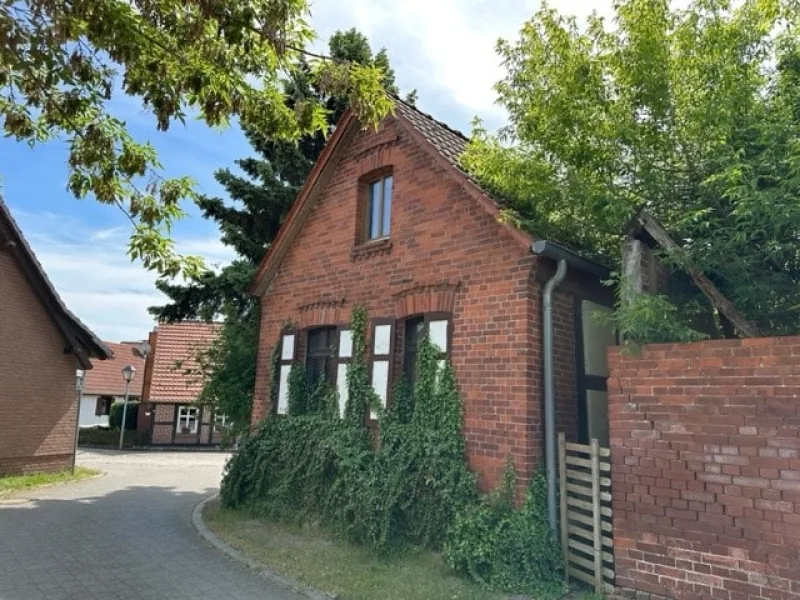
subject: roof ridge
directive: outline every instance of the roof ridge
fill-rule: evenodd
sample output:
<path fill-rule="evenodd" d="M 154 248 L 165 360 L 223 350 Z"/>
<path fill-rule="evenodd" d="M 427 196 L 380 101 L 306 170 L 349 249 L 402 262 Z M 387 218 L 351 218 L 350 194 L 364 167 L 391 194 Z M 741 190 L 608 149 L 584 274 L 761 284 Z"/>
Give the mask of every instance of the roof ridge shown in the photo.
<path fill-rule="evenodd" d="M 395 94 L 389 94 L 395 102 L 397 102 L 414 111 L 440 126 L 446 129 L 450 132 L 460 137 L 466 142 L 470 142 L 473 140 L 460 130 L 453 127 L 445 122 L 438 119 L 426 112 L 422 110 L 415 105 L 408 102 Z"/>

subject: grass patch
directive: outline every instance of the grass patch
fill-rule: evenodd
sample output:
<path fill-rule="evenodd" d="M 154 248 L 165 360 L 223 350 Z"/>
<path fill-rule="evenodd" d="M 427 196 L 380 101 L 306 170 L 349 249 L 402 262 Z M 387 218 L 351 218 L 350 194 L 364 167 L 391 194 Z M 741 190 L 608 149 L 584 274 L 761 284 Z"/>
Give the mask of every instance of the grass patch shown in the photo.
<path fill-rule="evenodd" d="M 331 593 L 344 600 L 505 600 L 507 595 L 489 591 L 459 577 L 449 570 L 438 555 L 422 549 L 410 548 L 399 554 L 386 557 L 378 556 L 364 548 L 352 545 L 311 527 L 304 528 L 263 520 L 250 511 L 224 509 L 215 503 L 207 506 L 203 516 L 210 529 L 227 543 L 277 572 L 314 588 Z M 588 599 L 592 596 L 568 596 L 572 598 Z"/>
<path fill-rule="evenodd" d="M 74 475 L 69 469 L 53 472 L 43 472 L 24 475 L 0 477 L 0 498 L 6 497 L 21 491 L 27 491 L 44 486 L 73 482 L 89 478 L 100 474 L 100 471 L 94 469 L 83 467 L 76 467 Z"/>

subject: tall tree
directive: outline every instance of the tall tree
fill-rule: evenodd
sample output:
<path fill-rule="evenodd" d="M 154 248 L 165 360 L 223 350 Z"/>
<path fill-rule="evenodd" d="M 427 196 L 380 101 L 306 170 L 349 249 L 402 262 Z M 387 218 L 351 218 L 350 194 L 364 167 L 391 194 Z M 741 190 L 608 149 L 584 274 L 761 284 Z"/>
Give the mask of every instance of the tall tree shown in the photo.
<path fill-rule="evenodd" d="M 217 273 L 206 272 L 182 286 L 163 280 L 156 285 L 170 298 L 170 304 L 151 308 L 151 313 L 159 319 L 171 321 L 198 318 L 208 320 L 221 313 L 247 311 L 251 303 L 246 291 L 255 269 L 277 233 L 294 199 L 323 148 L 328 134 L 348 105 L 348 96 L 331 94 L 307 78 L 299 77 L 286 86 L 284 98 L 287 105 L 291 105 L 299 98 L 312 97 L 327 109 L 328 119 L 323 130 L 301 137 L 297 142 L 277 141 L 266 138 L 244 124 L 244 132 L 257 155 L 237 160 L 236 164 L 245 175 L 240 175 L 225 167 L 215 172 L 215 178 L 225 189 L 230 199 L 200 196 L 196 201 L 206 219 L 216 222 L 220 229 L 223 243 L 235 251 L 238 259 Z M 367 38 L 355 29 L 336 32 L 329 40 L 330 57 L 341 63 L 357 62 L 366 65 L 378 65 L 383 74 L 382 85 L 389 93 L 397 94 L 393 73 L 384 49 L 373 55 Z"/>
<path fill-rule="evenodd" d="M 130 219 L 133 229 L 127 253 L 163 275 L 198 274 L 203 263 L 196 257 L 179 256 L 167 234 L 172 223 L 183 216 L 180 200 L 194 197 L 194 183 L 187 177 L 164 179 L 154 147 L 134 140 L 125 123 L 114 115 L 112 100 L 121 93 L 137 98 L 152 113 L 158 129 L 165 131 L 175 122 L 195 113 L 210 126 L 226 125 L 232 117 L 265 139 L 290 140 L 327 130 L 327 107 L 319 94 L 303 95 L 301 85 L 293 103 L 284 102 L 284 81 L 303 80 L 326 94 L 335 93 L 346 98 L 366 121 L 376 124 L 392 106 L 381 85 L 384 75 L 378 60 L 369 65 L 328 59 L 305 49 L 315 35 L 307 23 L 309 0 L 216 0 L 212 2 L 188 2 L 173 0 L 0 0 L 0 122 L 6 135 L 31 145 L 58 138 L 68 142 L 69 190 L 78 198 L 92 196 L 101 203 L 118 206 Z"/>
<path fill-rule="evenodd" d="M 780 333 L 800 331 L 797 299 L 800 292 L 800 103 L 800 7 L 790 0 L 709 0 L 692 3 L 687 9 L 671 10 L 667 0 L 622 0 L 616 4 L 613 29 L 595 14 L 584 28 L 545 5 L 522 29 L 518 40 L 497 45 L 509 73 L 496 87 L 511 122 L 496 136 L 477 125 L 474 141 L 462 159 L 466 168 L 506 200 L 506 217 L 540 235 L 554 238 L 613 262 L 618 258 L 620 229 L 639 206 L 647 206 L 679 239 L 691 264 L 703 270 L 744 313 L 766 332 Z"/>
<path fill-rule="evenodd" d="M 249 408 L 254 384 L 258 318 L 258 305 L 246 292 L 257 266 L 274 238 L 314 163 L 324 147 L 326 136 L 348 105 L 349 97 L 329 93 L 309 78 L 296 78 L 285 90 L 285 101 L 290 106 L 299 97 L 312 96 L 327 109 L 329 117 L 325 130 L 301 137 L 297 143 L 270 140 L 245 126 L 244 131 L 257 155 L 235 161 L 244 176 L 224 168 L 217 171 L 215 177 L 231 198 L 199 197 L 197 202 L 205 218 L 216 222 L 220 228 L 223 242 L 235 251 L 238 259 L 218 272 L 206 272 L 181 285 L 162 281 L 156 285 L 170 298 L 170 304 L 151 308 L 151 313 L 161 320 L 210 319 L 221 315 L 226 321 L 219 341 L 199 357 L 205 385 L 202 401 L 215 404 L 232 418 L 235 426 L 243 429 L 249 425 Z M 374 55 L 366 37 L 355 29 L 336 32 L 329 41 L 330 56 L 336 61 L 378 66 L 383 74 L 382 84 L 390 93 L 397 93 L 393 73 L 384 49 Z"/>

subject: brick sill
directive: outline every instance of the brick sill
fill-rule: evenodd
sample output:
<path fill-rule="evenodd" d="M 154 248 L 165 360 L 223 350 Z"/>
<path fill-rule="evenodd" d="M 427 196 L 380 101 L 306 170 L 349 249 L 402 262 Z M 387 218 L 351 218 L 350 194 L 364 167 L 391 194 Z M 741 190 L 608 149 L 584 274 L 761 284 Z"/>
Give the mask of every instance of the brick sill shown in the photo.
<path fill-rule="evenodd" d="M 351 252 L 351 258 L 353 261 L 365 259 L 381 254 L 389 254 L 392 248 L 392 244 L 390 238 L 385 238 L 378 240 L 372 241 L 361 244 L 354 247 Z"/>

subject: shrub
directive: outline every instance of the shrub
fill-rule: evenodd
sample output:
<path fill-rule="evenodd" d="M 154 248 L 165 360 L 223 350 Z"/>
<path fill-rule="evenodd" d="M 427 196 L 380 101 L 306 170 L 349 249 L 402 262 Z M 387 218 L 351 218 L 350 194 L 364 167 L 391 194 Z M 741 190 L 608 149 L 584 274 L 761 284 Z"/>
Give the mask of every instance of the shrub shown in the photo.
<path fill-rule="evenodd" d="M 539 597 L 557 593 L 562 586 L 563 570 L 561 549 L 550 533 L 546 512 L 546 481 L 542 472 L 537 472 L 520 510 L 515 508 L 515 478 L 513 466 L 509 465 L 500 487 L 480 502 L 468 506 L 457 514 L 444 546 L 445 561 L 456 571 L 489 588 L 510 593 L 524 593 Z"/>
<path fill-rule="evenodd" d="M 289 381 L 289 417 L 268 417 L 257 434 L 244 442 L 227 465 L 220 495 L 227 506 L 250 504 L 272 517 L 294 520 L 315 519 L 355 541 L 383 551 L 404 541 L 439 549 L 457 510 L 476 500 L 475 479 L 466 466 L 464 443 L 461 434 L 461 404 L 451 366 L 439 369 L 436 351 L 427 339 L 421 341 L 417 380 L 412 399 L 407 386 L 399 386 L 403 395 L 388 411 L 381 408 L 371 387 L 366 366 L 364 336 L 367 321 L 364 309 L 353 311 L 354 357 L 348 370 L 348 400 L 344 419 L 337 418 L 335 389 L 310 389 L 301 366 L 293 366 Z M 380 438 L 374 451 L 364 419 L 369 406 L 379 413 Z"/>
<path fill-rule="evenodd" d="M 114 402 L 110 408 L 109 417 L 109 427 L 114 430 L 119 430 L 121 426 L 124 402 Z M 130 402 L 129 400 L 126 415 L 126 424 L 125 429 L 129 431 L 137 429 L 139 402 Z"/>
<path fill-rule="evenodd" d="M 117 447 L 119 442 L 119 430 L 111 430 L 103 428 L 82 428 L 79 432 L 79 445 L 89 446 L 112 447 Z M 134 446 L 138 447 L 147 445 L 149 441 L 149 433 L 145 431 L 126 430 L 124 437 L 124 447 L 130 447 Z"/>
<path fill-rule="evenodd" d="M 466 466 L 462 406 L 452 365 L 439 366 L 438 352 L 425 336 L 420 343 L 414 389 L 401 381 L 394 389 L 394 402 L 383 410 L 369 382 L 365 356 L 366 311 L 357 308 L 352 315 L 353 356 L 347 372 L 348 399 L 343 420 L 338 417 L 336 391 L 322 386 L 312 390 L 301 366 L 293 366 L 289 376 L 288 416 L 270 415 L 255 434 L 243 441 L 227 464 L 221 487 L 221 500 L 226 507 L 246 506 L 270 518 L 300 522 L 314 521 L 356 543 L 363 544 L 381 552 L 409 543 L 437 550 L 446 542 L 447 559 L 456 569 L 494 588 L 511 591 L 558 589 L 560 550 L 553 545 L 541 507 L 540 489 L 534 487 L 521 511 L 514 510 L 514 473 L 492 502 L 479 502 L 474 476 Z M 366 423 L 367 409 L 376 410 L 380 425 L 379 439 L 372 441 Z"/>
<path fill-rule="evenodd" d="M 614 313 L 598 312 L 591 317 L 599 323 L 613 325 L 628 351 L 635 351 L 642 345 L 653 343 L 676 342 L 688 342 L 706 339 L 707 335 L 692 328 L 687 318 L 670 300 L 665 294 L 634 293 L 630 280 L 624 277 L 615 276 L 606 283 L 612 285 L 616 284 L 616 301 Z"/>

